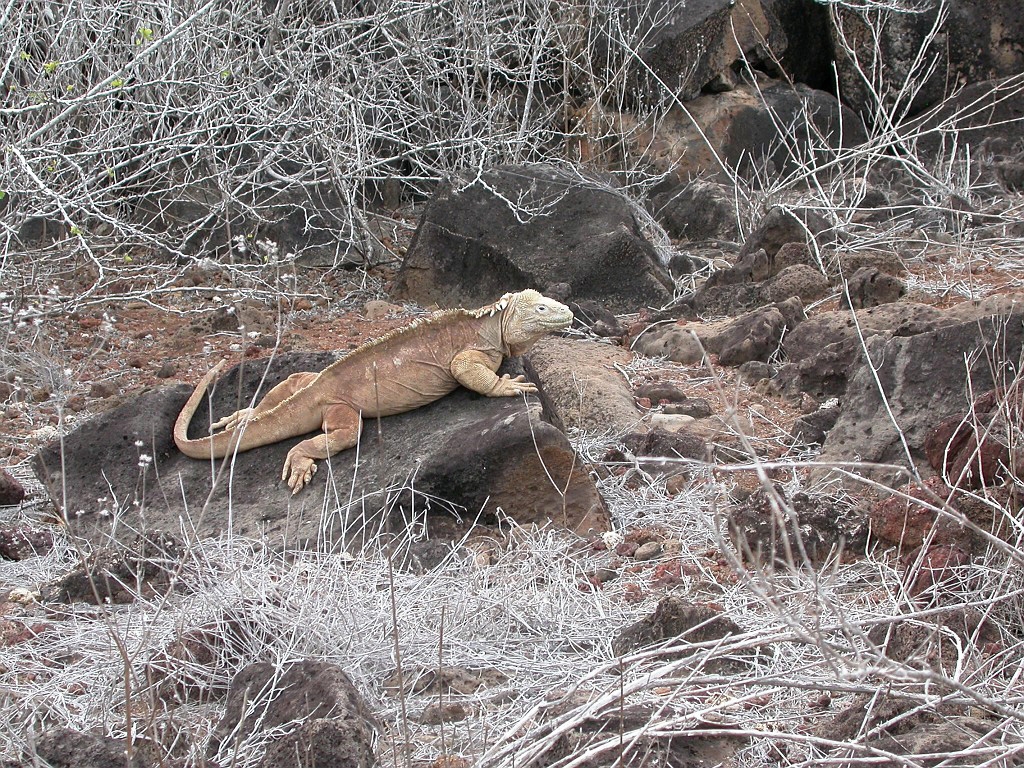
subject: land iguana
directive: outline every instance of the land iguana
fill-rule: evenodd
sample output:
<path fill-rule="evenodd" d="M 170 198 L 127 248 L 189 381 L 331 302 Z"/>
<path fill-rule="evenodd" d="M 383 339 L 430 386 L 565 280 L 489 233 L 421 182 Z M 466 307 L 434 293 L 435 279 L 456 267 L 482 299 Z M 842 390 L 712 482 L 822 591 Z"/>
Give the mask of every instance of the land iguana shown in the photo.
<path fill-rule="evenodd" d="M 461 386 L 490 397 L 514 396 L 538 391 L 524 376 L 496 375 L 504 357 L 522 355 L 546 334 L 568 327 L 574 318 L 568 307 L 531 289 L 503 295 L 497 302 L 474 310 L 459 309 L 440 311 L 359 347 L 318 373 L 295 373 L 269 391 L 255 407 L 238 410 L 214 423 L 211 429 L 223 431 L 196 439 L 187 438 L 188 427 L 207 389 L 228 360 L 222 360 L 203 377 L 177 417 L 174 428 L 174 443 L 187 456 L 198 459 L 220 458 L 319 430 L 320 434 L 300 442 L 288 452 L 281 477 L 295 494 L 312 479 L 319 461 L 357 444 L 364 419 L 404 413 L 439 399 Z"/>

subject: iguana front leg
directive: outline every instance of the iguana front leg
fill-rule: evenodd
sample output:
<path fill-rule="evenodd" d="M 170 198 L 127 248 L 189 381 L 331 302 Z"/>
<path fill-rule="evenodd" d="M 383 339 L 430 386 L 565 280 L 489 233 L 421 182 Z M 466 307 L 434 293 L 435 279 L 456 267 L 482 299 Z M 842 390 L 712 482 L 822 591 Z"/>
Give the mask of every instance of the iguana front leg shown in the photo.
<path fill-rule="evenodd" d="M 252 417 L 269 410 L 309 384 L 319 374 L 307 372 L 301 372 L 292 374 L 269 391 L 259 402 L 255 407 L 240 409 L 216 422 L 212 426 L 213 430 L 223 429 L 228 430 L 234 429 Z"/>
<path fill-rule="evenodd" d="M 294 495 L 311 480 L 317 469 L 316 461 L 327 458 L 357 444 L 362 424 L 361 414 L 345 404 L 327 407 L 324 414 L 323 433 L 298 443 L 287 454 L 282 473 L 282 480 L 286 482 Z"/>
<path fill-rule="evenodd" d="M 493 364 L 488 356 L 478 350 L 468 350 L 459 353 L 452 359 L 450 370 L 455 379 L 463 386 L 478 393 L 491 397 L 513 396 L 523 393 L 537 393 L 537 387 L 523 376 L 512 377 L 507 374 L 499 377 L 490 366 Z"/>

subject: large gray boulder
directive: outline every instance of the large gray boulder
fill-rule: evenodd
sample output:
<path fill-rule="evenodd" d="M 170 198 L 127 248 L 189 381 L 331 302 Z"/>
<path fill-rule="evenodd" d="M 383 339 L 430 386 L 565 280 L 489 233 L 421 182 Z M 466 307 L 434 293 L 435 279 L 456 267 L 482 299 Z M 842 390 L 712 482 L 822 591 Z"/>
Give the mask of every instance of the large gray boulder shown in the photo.
<path fill-rule="evenodd" d="M 552 166 L 502 166 L 485 172 L 471 183 L 448 184 L 440 188 L 427 206 L 396 279 L 395 294 L 425 304 L 437 303 L 442 306 L 479 306 L 508 291 L 533 288 L 565 301 L 595 300 L 618 312 L 632 312 L 643 306 L 661 306 L 672 297 L 672 283 L 651 242 L 647 240 L 635 217 L 633 206 L 625 197 L 601 182 Z"/>
<path fill-rule="evenodd" d="M 632 106 L 650 106 L 660 103 L 666 87 L 682 101 L 693 99 L 706 87 L 728 87 L 734 76 L 732 68 L 743 62 L 769 62 L 786 49 L 787 40 L 768 4 L 758 0 L 666 0 L 642 3 L 618 0 L 618 24 L 621 39 L 627 42 L 639 41 L 635 55 L 624 54 L 618 39 L 610 45 L 607 37 L 599 33 L 592 59 L 598 69 L 598 76 L 613 79 L 625 78 L 625 99 Z"/>
<path fill-rule="evenodd" d="M 825 441 L 820 458 L 824 462 L 862 461 L 908 466 L 911 461 L 921 468 L 926 468 L 925 441 L 936 425 L 946 418 L 967 411 L 971 394 L 993 388 L 993 370 L 1004 371 L 1007 364 L 1016 365 L 1020 359 L 1024 337 L 1024 313 L 1017 312 L 1008 316 L 997 316 L 950 326 L 908 337 L 875 337 L 867 341 L 866 352 L 871 362 L 862 362 L 854 371 L 847 386 L 841 414 Z"/>
<path fill-rule="evenodd" d="M 38 453 L 34 468 L 66 513 L 71 531 L 96 542 L 157 530 L 211 536 L 227 532 L 268 540 L 272 546 L 293 548 L 337 544 L 359 531 L 366 537 L 390 524 L 398 533 L 412 517 L 421 521 L 426 512 L 449 518 L 454 511 L 462 520 L 494 522 L 497 508 L 524 524 L 553 522 L 582 532 L 607 525 L 607 513 L 591 479 L 580 466 L 566 437 L 544 418 L 538 398 L 489 398 L 461 389 L 422 409 L 366 423 L 360 445 L 322 462 L 311 484 L 294 497 L 279 480 L 286 452 L 302 437 L 284 441 L 214 462 L 189 459 L 175 449 L 171 427 L 192 388 L 181 384 L 134 396 Z M 334 359 L 332 353 L 279 355 L 273 362 L 252 361 L 228 371 L 212 390 L 210 399 L 215 419 L 236 409 L 296 371 L 319 371 Z M 198 436 L 211 417 L 206 401 L 194 416 L 191 436 Z"/>
<path fill-rule="evenodd" d="M 866 135 L 860 118 L 828 92 L 814 90 L 802 85 L 767 79 L 754 84 L 742 84 L 725 93 L 703 94 L 686 103 L 686 110 L 676 107 L 659 116 L 657 124 L 645 124 L 638 134 L 632 148 L 671 180 L 683 183 L 700 176 L 718 176 L 726 183 L 729 179 L 722 166 L 752 175 L 753 181 L 796 170 L 801 163 L 827 160 L 836 148 L 854 146 L 864 141 Z"/>
<path fill-rule="evenodd" d="M 1011 76 L 971 83 L 926 113 L 906 123 L 902 131 L 908 135 L 921 134 L 916 145 L 919 150 L 928 153 L 972 146 L 976 154 L 988 155 L 989 144 L 992 149 L 1018 153 L 1024 150 L 1024 95 L 1021 86 L 1023 77 L 1020 73 Z M 1021 188 L 1019 165 L 1005 162 L 1005 158 L 988 169 L 984 164 L 972 170 L 972 178 L 980 185 L 995 179 L 1010 191 Z M 989 170 L 995 175 L 988 179 Z"/>
<path fill-rule="evenodd" d="M 845 103 L 871 119 L 876 113 L 874 98 L 865 83 L 864 73 L 878 72 L 883 92 L 889 92 L 886 108 L 892 108 L 892 95 L 913 79 L 918 79 L 936 58 L 937 64 L 909 104 L 909 115 L 917 114 L 941 102 L 953 88 L 961 84 L 1018 75 L 1024 70 L 1024 17 L 1019 0 L 947 0 L 943 2 L 919 3 L 920 12 L 904 12 L 855 9 L 849 4 L 836 4 L 833 11 L 836 24 L 833 28 L 840 89 Z M 917 55 L 944 10 L 946 15 L 924 57 Z M 849 45 L 851 52 L 844 51 L 843 40 Z"/>

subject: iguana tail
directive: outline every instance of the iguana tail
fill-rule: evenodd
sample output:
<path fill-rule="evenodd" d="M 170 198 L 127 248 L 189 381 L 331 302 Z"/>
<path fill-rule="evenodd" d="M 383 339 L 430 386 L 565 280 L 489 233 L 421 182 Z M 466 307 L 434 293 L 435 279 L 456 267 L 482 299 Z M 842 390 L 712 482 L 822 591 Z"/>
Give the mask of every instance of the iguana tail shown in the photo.
<path fill-rule="evenodd" d="M 190 423 L 209 386 L 226 364 L 227 360 L 223 359 L 203 377 L 177 417 L 173 433 L 175 444 L 182 453 L 191 458 L 200 459 L 221 458 L 237 450 L 243 451 L 256 446 L 240 443 L 243 429 L 226 430 L 215 435 L 194 439 L 188 439 L 187 434 Z"/>

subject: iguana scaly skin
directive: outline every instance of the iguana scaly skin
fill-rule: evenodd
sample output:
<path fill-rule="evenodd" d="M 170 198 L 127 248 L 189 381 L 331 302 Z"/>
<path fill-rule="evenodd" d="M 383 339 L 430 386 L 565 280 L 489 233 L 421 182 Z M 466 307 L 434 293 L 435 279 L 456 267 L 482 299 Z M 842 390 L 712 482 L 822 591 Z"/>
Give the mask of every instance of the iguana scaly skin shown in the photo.
<path fill-rule="evenodd" d="M 321 433 L 299 443 L 288 452 L 281 477 L 295 494 L 310 480 L 317 469 L 316 461 L 356 445 L 364 419 L 407 412 L 441 398 L 461 385 L 492 398 L 538 391 L 523 377 L 496 376 L 504 357 L 521 355 L 546 334 L 568 327 L 574 318 L 569 308 L 531 289 L 504 295 L 499 301 L 476 310 L 444 310 L 357 348 L 319 373 L 296 373 L 270 390 L 254 408 L 241 409 L 211 425 L 224 431 L 194 440 L 187 437 L 188 426 L 208 387 L 227 362 L 223 360 L 203 377 L 179 414 L 174 427 L 174 442 L 185 455 L 198 459 L 218 458 L 317 431 Z"/>

